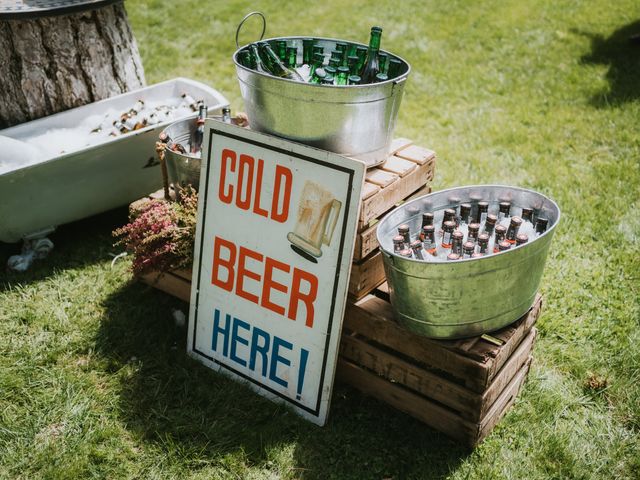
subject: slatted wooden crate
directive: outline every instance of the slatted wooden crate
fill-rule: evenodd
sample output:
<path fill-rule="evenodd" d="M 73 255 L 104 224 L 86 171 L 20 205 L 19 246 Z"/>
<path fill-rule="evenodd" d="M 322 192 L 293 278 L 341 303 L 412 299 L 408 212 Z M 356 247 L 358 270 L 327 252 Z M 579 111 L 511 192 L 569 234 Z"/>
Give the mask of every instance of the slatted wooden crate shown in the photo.
<path fill-rule="evenodd" d="M 434 179 L 436 156 L 432 150 L 416 146 L 408 139 L 400 138 L 393 141 L 389 159 L 378 167 L 368 170 L 361 197 L 361 207 L 357 230 L 352 269 L 348 289 L 351 300 L 359 300 L 385 281 L 382 257 L 378 250 L 376 234 L 379 219 L 386 213 L 405 201 L 431 192 L 430 182 Z M 162 198 L 163 191 L 159 190 L 133 203 L 145 202 L 150 198 Z M 170 281 L 171 276 L 175 276 L 177 272 L 168 272 L 165 280 Z M 148 283 L 152 281 L 148 275 L 141 279 Z M 163 283 L 153 281 L 155 286 Z"/>
<path fill-rule="evenodd" d="M 526 377 L 532 359 L 531 355 L 536 336 L 534 325 L 541 311 L 542 299 L 539 295 L 530 311 L 511 325 L 491 334 L 456 341 L 434 340 L 418 336 L 400 327 L 393 318 L 391 307 L 387 299 L 370 295 L 359 303 L 347 305 L 338 368 L 338 378 L 375 397 L 415 417 L 430 426 L 473 447 L 487 436 L 513 403 Z M 378 295 L 384 296 L 384 292 L 376 291 Z"/>
<path fill-rule="evenodd" d="M 378 167 L 367 172 L 361 200 L 361 207 L 357 230 L 352 267 L 348 291 L 351 299 L 356 300 L 362 298 L 385 281 L 382 257 L 378 250 L 376 235 L 379 219 L 398 205 L 412 198 L 430 193 L 430 182 L 434 179 L 436 158 L 435 151 L 413 145 L 410 140 L 400 138 L 393 141 L 390 158 Z"/>

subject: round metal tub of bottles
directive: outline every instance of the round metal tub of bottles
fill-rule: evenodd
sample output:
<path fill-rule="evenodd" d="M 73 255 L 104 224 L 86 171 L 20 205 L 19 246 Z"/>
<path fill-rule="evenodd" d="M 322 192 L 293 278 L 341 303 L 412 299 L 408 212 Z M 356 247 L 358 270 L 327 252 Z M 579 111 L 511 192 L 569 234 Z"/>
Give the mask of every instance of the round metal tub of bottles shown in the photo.
<path fill-rule="evenodd" d="M 393 310 L 397 320 L 407 329 L 430 338 L 451 339 L 470 337 L 500 329 L 521 317 L 533 304 L 541 279 L 555 228 L 560 219 L 560 210 L 554 201 L 535 191 L 509 186 L 484 185 L 460 187 L 429 194 L 401 205 L 382 220 L 377 230 L 377 237 L 382 253 Z"/>
<path fill-rule="evenodd" d="M 400 57 L 380 49 L 382 28 L 373 27 L 369 45 L 328 38 L 282 37 L 268 39 L 239 48 L 233 55 L 242 96 L 252 129 L 271 134 L 364 161 L 369 168 L 386 161 L 406 80 L 410 72 L 410 65 Z"/>
<path fill-rule="evenodd" d="M 190 118 L 173 123 L 160 133 L 159 139 L 166 144 L 164 153 L 169 183 L 173 185 L 178 198 L 182 189 L 189 185 L 198 191 L 201 167 L 201 150 L 204 133 L 204 122 L 208 110 L 205 104 L 198 103 L 198 115 L 195 120 Z M 223 107 L 221 116 L 211 117 L 227 123 L 232 123 L 229 107 Z"/>

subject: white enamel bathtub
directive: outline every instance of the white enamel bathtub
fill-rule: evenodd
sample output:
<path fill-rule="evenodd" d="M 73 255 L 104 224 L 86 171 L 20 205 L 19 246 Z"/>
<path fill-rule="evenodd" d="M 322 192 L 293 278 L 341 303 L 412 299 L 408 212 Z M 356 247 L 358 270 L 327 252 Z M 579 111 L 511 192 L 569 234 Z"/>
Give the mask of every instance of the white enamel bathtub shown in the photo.
<path fill-rule="evenodd" d="M 84 218 L 131 202 L 162 187 L 162 176 L 155 152 L 155 143 L 161 130 L 179 118 L 175 118 L 128 134 L 107 139 L 102 143 L 57 156 L 41 162 L 0 173 L 0 242 L 15 242 L 25 238 L 46 234 L 54 230 L 56 226 Z M 54 128 L 73 128 L 89 117 L 113 108 L 122 111 L 128 110 L 139 98 L 146 102 L 178 97 L 183 93 L 187 93 L 197 100 L 202 99 L 207 103 L 209 114 L 219 114 L 222 107 L 228 106 L 228 101 L 221 93 L 204 84 L 183 78 L 168 81 L 2 130 L 0 135 L 18 140 L 24 140 Z"/>

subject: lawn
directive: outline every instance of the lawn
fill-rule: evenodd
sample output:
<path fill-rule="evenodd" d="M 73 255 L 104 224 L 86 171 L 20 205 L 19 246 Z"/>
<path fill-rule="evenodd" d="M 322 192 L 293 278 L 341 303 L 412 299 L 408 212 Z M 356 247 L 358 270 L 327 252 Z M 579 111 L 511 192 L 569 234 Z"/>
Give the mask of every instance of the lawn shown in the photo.
<path fill-rule="evenodd" d="M 382 45 L 413 64 L 395 133 L 439 152 L 434 189 L 477 183 L 504 183 L 537 189 L 556 200 L 563 212 L 540 288 L 546 299 L 532 371 L 514 407 L 482 445 L 472 452 L 407 416 L 348 387 L 336 385 L 328 425 L 321 429 L 185 357 L 185 330 L 175 327 L 170 311 L 187 305 L 132 280 L 127 259 L 111 264 L 116 253 L 110 231 L 126 222 L 125 207 L 60 229 L 51 237 L 57 246 L 50 258 L 23 274 L 0 272 L 0 478 L 449 478 L 453 479 L 534 478 L 640 478 L 640 45 L 630 45 L 627 37 L 640 31 L 640 10 L 635 0 L 436 1 L 228 2 L 138 0 L 125 3 L 143 60 L 148 84 L 183 75 L 211 84 L 230 98 L 234 112 L 243 108 L 232 62 L 236 26 L 245 13 L 258 9 L 267 15 L 269 36 L 312 34 L 365 41 L 372 24 L 384 26 Z M 19 245 L 0 245 L 0 262 L 19 250 Z M 240 41 L 252 40 L 249 27 Z"/>

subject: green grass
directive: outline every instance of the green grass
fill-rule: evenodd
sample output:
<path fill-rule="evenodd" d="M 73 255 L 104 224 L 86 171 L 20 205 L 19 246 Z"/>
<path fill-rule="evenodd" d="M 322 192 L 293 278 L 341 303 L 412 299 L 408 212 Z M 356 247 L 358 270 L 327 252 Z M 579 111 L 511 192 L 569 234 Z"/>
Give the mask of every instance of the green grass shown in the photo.
<path fill-rule="evenodd" d="M 345 386 L 336 386 L 328 425 L 320 429 L 186 358 L 183 349 L 185 332 L 172 326 L 171 308 L 186 308 L 180 302 L 131 280 L 126 259 L 111 267 L 111 230 L 126 221 L 126 208 L 61 228 L 52 237 L 57 246 L 52 256 L 25 274 L 0 273 L 0 478 L 441 478 L 463 479 L 522 478 L 640 478 L 640 133 L 640 47 L 627 44 L 628 35 L 640 32 L 640 11 L 635 1 L 507 1 L 303 2 L 218 2 L 145 0 L 126 3 L 144 63 L 148 84 L 181 75 L 207 82 L 226 93 L 236 111 L 243 106 L 230 58 L 237 23 L 244 14 L 258 8 L 268 16 L 268 35 L 316 34 L 365 41 L 371 24 L 384 26 L 383 46 L 407 59 L 413 65 L 395 133 L 439 152 L 435 189 L 465 184 L 498 182 L 534 188 L 556 199 L 563 211 L 541 287 L 546 298 L 532 372 L 513 409 L 481 446 L 471 452 L 407 416 Z M 1 262 L 20 247 L 1 245 Z M 251 39 L 248 27 L 242 41 Z M 602 383 L 589 386 L 590 377 Z"/>

